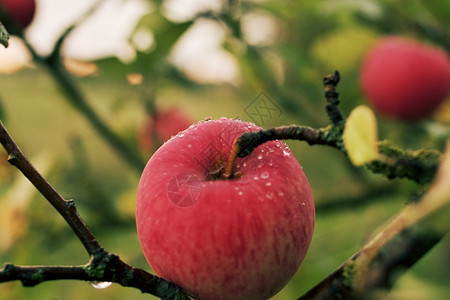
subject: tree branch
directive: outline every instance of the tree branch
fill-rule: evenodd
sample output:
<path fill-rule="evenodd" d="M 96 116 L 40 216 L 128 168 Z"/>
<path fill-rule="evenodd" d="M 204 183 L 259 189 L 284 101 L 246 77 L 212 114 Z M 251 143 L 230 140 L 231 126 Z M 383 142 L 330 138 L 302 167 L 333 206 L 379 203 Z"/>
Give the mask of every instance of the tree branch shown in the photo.
<path fill-rule="evenodd" d="M 347 154 L 343 140 L 343 132 L 345 125 L 346 119 L 338 107 L 340 101 L 338 98 L 339 94 L 336 91 L 336 87 L 340 79 L 339 71 L 335 71 L 334 75 L 329 75 L 325 77 L 323 81 L 327 103 L 326 110 L 331 123 L 329 126 L 317 129 L 305 126 L 299 126 L 295 125 L 278 127 L 252 132 L 245 133 L 235 139 L 227 163 L 224 174 L 224 178 L 228 178 L 232 172 L 233 166 L 236 158 L 248 156 L 260 145 L 266 142 L 275 140 L 290 139 L 304 141 L 311 145 L 323 145 L 330 146 L 346 154 Z M 365 166 L 374 173 L 381 174 L 390 179 L 395 178 L 407 178 L 415 181 L 420 184 L 426 184 L 432 181 L 438 167 L 441 155 L 439 151 L 433 150 L 422 150 L 416 151 L 408 150 L 404 150 L 394 146 L 387 142 L 379 142 L 380 153 L 384 155 L 381 159 L 376 159 Z"/>
<path fill-rule="evenodd" d="M 360 299 L 369 292 L 377 288 L 389 289 L 393 284 L 397 276 L 415 263 L 449 232 L 448 214 L 450 210 L 450 191 L 447 186 L 450 181 L 450 139 L 447 144 L 447 149 L 435 180 L 427 193 L 418 201 L 407 206 L 372 239 L 360 250 L 350 258 L 334 272 L 299 299 Z"/>
<path fill-rule="evenodd" d="M 13 264 L 5 264 L 0 271 L 0 282 L 14 281 L 19 280 L 25 287 L 32 287 L 45 281 L 64 280 L 79 280 L 95 282 L 112 282 L 117 283 L 125 287 L 130 287 L 139 289 L 142 293 L 146 293 L 154 295 L 163 299 L 189 300 L 179 287 L 147 272 L 141 269 L 132 267 L 123 262 L 118 256 L 111 254 L 105 252 L 101 259 L 92 259 L 88 264 L 80 266 L 17 266 Z"/>
<path fill-rule="evenodd" d="M 61 62 L 60 51 L 63 44 L 67 36 L 84 20 L 94 12 L 105 0 L 99 0 L 87 11 L 85 15 L 80 18 L 63 33 L 57 41 L 51 54 L 47 57 L 40 56 L 30 44 L 24 39 L 25 43 L 35 60 L 45 66 L 67 96 L 66 98 L 69 103 L 85 117 L 88 122 L 94 129 L 98 133 L 100 137 L 104 139 L 119 156 L 135 170 L 140 173 L 143 169 L 146 163 L 139 153 L 127 145 L 101 118 L 89 104 L 85 97 L 65 69 Z"/>
<path fill-rule="evenodd" d="M 141 269 L 133 268 L 124 262 L 117 256 L 103 249 L 78 213 L 73 200 L 66 200 L 44 179 L 28 160 L 0 121 L 0 142 L 9 155 L 8 161 L 22 172 L 45 198 L 52 204 L 70 226 L 84 246 L 91 258 L 90 262 L 86 266 L 64 267 L 60 266 L 50 267 L 46 266 L 26 267 L 19 267 L 7 263 L 0 271 L 0 282 L 19 280 L 26 286 L 32 286 L 47 280 L 68 279 L 75 279 L 95 281 L 108 281 L 118 283 L 124 286 L 135 287 L 146 293 L 150 293 L 164 299 L 188 299 L 181 289 L 170 283 Z"/>
<path fill-rule="evenodd" d="M 340 75 L 338 71 L 335 71 L 333 75 L 329 75 L 324 78 L 323 82 L 325 90 L 325 97 L 327 100 L 326 110 L 332 125 L 337 126 L 343 126 L 345 122 L 345 118 L 342 113 L 338 108 L 340 102 L 339 95 L 336 91 L 336 87 L 340 80 Z"/>
<path fill-rule="evenodd" d="M 0 122 L 0 142 L 7 152 L 9 156 L 8 159 L 9 163 L 13 165 L 21 171 L 24 175 L 51 204 L 57 210 L 70 226 L 82 243 L 89 254 L 92 255 L 102 250 L 100 246 L 93 235 L 79 215 L 76 208 L 73 200 L 66 200 L 45 180 L 28 160 L 9 134 L 1 121 Z"/>

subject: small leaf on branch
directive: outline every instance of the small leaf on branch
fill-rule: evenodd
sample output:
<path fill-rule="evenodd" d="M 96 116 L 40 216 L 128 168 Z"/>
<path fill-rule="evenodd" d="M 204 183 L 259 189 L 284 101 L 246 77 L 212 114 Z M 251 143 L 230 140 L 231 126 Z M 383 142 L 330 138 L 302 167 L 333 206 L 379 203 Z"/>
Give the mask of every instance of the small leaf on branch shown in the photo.
<path fill-rule="evenodd" d="M 2 44 L 6 49 L 8 46 L 9 35 L 6 29 L 2 23 L 0 21 L 0 44 Z"/>
<path fill-rule="evenodd" d="M 350 159 L 355 166 L 360 166 L 376 159 L 379 157 L 379 152 L 377 144 L 378 140 L 377 121 L 374 113 L 368 106 L 360 105 L 352 111 L 347 119 L 343 135 L 344 144 Z"/>

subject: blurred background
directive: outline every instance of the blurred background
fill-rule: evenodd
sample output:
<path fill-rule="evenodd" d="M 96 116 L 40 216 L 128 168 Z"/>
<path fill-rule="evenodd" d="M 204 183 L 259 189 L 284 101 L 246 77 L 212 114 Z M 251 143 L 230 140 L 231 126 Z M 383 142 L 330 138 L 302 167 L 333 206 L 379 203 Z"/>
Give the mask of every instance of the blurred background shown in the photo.
<path fill-rule="evenodd" d="M 343 79 L 338 87 L 341 97 L 341 110 L 347 114 L 356 106 L 365 103 L 358 81 L 361 62 L 370 47 L 383 35 L 401 35 L 449 49 L 450 3 L 444 0 L 381 1 L 377 0 L 308 1 L 134 0 L 83 1 L 57 0 L 37 0 L 35 17 L 24 33 L 25 40 L 12 36 L 9 48 L 0 47 L 0 118 L 33 164 L 66 199 L 75 199 L 79 212 L 103 246 L 133 266 L 150 270 L 140 249 L 134 223 L 135 196 L 140 173 L 148 159 L 161 143 L 199 119 L 224 117 L 239 118 L 266 127 L 295 124 L 319 127 L 327 125 L 322 78 L 338 69 Z M 323 279 L 360 248 L 375 231 L 420 193 L 418 185 L 404 180 L 389 180 L 352 166 L 344 155 L 332 149 L 289 141 L 290 146 L 310 181 L 317 207 L 316 229 L 310 249 L 296 276 L 274 299 L 296 299 Z M 65 222 L 21 174 L 7 163 L 6 151 L 0 152 L 0 263 L 8 262 L 25 265 L 66 265 L 87 263 L 88 258 L 82 246 Z M 402 276 L 386 299 L 447 299 L 450 294 L 450 241 L 447 237 Z M 113 285 L 104 289 L 97 289 L 82 281 L 45 282 L 33 288 L 23 288 L 19 282 L 0 284 L 0 299 L 155 299 L 134 289 Z M 450 106 L 448 99 L 435 115 L 421 122 L 407 123 L 378 116 L 380 139 L 389 139 L 399 146 L 415 149 L 429 147 L 443 150 L 445 138 L 449 136 Z M 56 44 L 63 65 L 50 63 L 45 58 L 54 52 Z M 96 127 L 92 111 L 114 137 Z"/>

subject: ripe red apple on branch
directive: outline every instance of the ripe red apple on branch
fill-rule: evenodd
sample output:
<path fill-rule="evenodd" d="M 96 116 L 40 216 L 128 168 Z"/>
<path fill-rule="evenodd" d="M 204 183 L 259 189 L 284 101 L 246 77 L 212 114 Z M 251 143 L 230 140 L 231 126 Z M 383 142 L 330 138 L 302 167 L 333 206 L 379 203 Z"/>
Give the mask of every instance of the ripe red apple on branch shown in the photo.
<path fill-rule="evenodd" d="M 193 296 L 202 299 L 268 299 L 284 287 L 296 272 L 305 256 L 313 234 L 315 215 L 312 193 L 307 179 L 301 167 L 287 146 L 282 141 L 271 141 L 259 146 L 250 156 L 236 159 L 231 176 L 225 180 L 223 176 L 224 168 L 234 139 L 243 133 L 262 129 L 254 124 L 237 120 L 223 118 L 218 120 L 202 121 L 190 127 L 167 142 L 153 155 L 144 170 L 138 187 L 136 214 L 137 230 L 142 249 L 150 265 L 157 275 L 180 286 Z"/>
<path fill-rule="evenodd" d="M 436 109 L 448 96 L 450 89 L 450 61 L 446 51 L 437 47 L 426 45 L 414 40 L 394 36 L 381 39 L 368 53 L 361 67 L 360 82 L 364 94 L 377 111 L 387 116 L 409 120 L 417 120 L 428 116 L 433 113 Z"/>
<path fill-rule="evenodd" d="M 8 30 L 22 30 L 30 24 L 34 17 L 36 7 L 35 0 L 0 0 L 0 21 L 4 22 L 4 24 Z"/>

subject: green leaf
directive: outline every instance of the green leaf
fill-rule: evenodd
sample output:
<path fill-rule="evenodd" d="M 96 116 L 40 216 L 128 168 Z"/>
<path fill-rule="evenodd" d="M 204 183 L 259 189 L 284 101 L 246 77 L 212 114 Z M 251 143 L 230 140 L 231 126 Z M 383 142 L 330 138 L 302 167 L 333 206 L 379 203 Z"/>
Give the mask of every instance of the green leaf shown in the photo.
<path fill-rule="evenodd" d="M 343 135 L 343 141 L 349 157 L 353 164 L 357 166 L 360 166 L 378 158 L 379 154 L 377 143 L 378 143 L 378 138 L 377 121 L 374 113 L 368 106 L 360 105 L 353 110 L 347 119 Z"/>
<path fill-rule="evenodd" d="M 3 24 L 0 21 L 0 44 L 7 48 L 8 46 L 9 34 Z"/>

